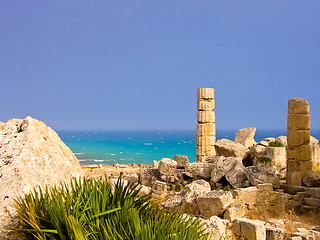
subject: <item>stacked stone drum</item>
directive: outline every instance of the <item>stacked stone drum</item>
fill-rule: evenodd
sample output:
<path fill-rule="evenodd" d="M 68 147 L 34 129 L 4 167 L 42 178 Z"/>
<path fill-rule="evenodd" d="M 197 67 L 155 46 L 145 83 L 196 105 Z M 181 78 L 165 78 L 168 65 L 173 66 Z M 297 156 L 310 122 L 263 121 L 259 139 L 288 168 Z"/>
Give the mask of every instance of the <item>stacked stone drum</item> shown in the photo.
<path fill-rule="evenodd" d="M 198 122 L 196 132 L 196 142 L 197 146 L 196 153 L 196 162 L 205 162 L 208 157 L 215 155 L 215 149 L 214 145 L 216 140 L 215 114 L 214 111 L 215 106 L 214 97 L 214 88 L 198 88 L 198 112 L 197 116 Z"/>

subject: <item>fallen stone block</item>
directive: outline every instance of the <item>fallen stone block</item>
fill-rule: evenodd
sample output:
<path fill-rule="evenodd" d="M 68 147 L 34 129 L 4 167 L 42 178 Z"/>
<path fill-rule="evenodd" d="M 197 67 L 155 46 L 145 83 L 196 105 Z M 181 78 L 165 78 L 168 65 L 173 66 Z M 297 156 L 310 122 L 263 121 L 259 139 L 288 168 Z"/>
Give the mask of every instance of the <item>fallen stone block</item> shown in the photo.
<path fill-rule="evenodd" d="M 266 240 L 283 240 L 285 236 L 285 230 L 280 228 L 267 227 L 266 230 Z"/>
<path fill-rule="evenodd" d="M 242 159 L 244 159 L 247 155 L 247 150 L 242 144 L 234 142 L 230 140 L 226 139 L 221 139 L 216 142 L 214 146 L 215 146 L 215 148 L 217 155 L 228 157 L 238 157 Z"/>
<path fill-rule="evenodd" d="M 184 168 L 186 164 L 187 165 L 189 162 L 189 160 L 187 156 L 179 155 L 174 155 L 174 159 L 177 163 L 177 168 Z"/>
<path fill-rule="evenodd" d="M 205 192 L 201 192 L 197 198 L 197 200 L 196 200 L 199 211 L 202 216 L 209 217 L 220 214 L 228 207 L 234 202 L 233 197 L 230 191 L 219 191 L 213 190 L 215 191 Z"/>
<path fill-rule="evenodd" d="M 167 158 L 162 158 L 164 159 L 160 160 L 158 169 L 161 174 L 165 175 L 172 176 L 176 175 L 177 163 L 177 162 L 171 159 Z"/>
<path fill-rule="evenodd" d="M 275 173 L 275 170 L 271 168 L 264 165 L 260 165 L 256 166 L 252 166 L 245 168 L 247 169 L 246 174 L 247 172 L 247 177 L 251 184 L 255 186 L 262 183 L 272 183 L 274 188 L 279 188 L 280 184 L 279 178 L 278 177 Z"/>
<path fill-rule="evenodd" d="M 256 143 L 254 139 L 255 134 L 256 130 L 256 128 L 255 127 L 252 127 L 248 128 L 240 129 L 237 133 L 235 137 L 235 142 L 238 143 L 242 144 L 247 149 L 252 147 Z"/>
<path fill-rule="evenodd" d="M 245 218 L 236 218 L 233 223 L 233 232 L 238 236 L 248 240 L 266 240 L 266 231 L 265 222 L 257 220 L 252 220 Z"/>

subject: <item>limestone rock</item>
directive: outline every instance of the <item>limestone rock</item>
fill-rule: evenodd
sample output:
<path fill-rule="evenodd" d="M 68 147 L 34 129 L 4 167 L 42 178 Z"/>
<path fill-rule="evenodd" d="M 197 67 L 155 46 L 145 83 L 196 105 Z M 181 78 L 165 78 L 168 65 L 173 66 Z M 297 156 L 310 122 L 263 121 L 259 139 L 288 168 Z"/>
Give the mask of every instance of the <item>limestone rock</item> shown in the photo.
<path fill-rule="evenodd" d="M 207 160 L 207 162 L 214 163 L 211 173 L 211 182 L 215 183 L 217 182 L 224 176 L 235 166 L 236 162 L 236 161 L 240 160 L 241 162 L 241 159 L 233 157 L 215 156 L 213 157 L 209 157 Z"/>
<path fill-rule="evenodd" d="M 160 180 L 160 173 L 158 169 L 149 168 L 143 169 L 144 168 L 140 169 L 139 174 L 138 172 L 139 182 L 143 185 L 145 185 L 151 187 L 153 182 Z"/>
<path fill-rule="evenodd" d="M 171 197 L 161 204 L 162 207 L 170 208 L 174 207 L 176 208 L 181 206 L 182 202 L 187 191 L 185 190 L 178 192 L 173 196 Z"/>
<path fill-rule="evenodd" d="M 275 141 L 282 143 L 283 146 L 286 146 L 287 144 L 287 137 L 285 136 L 280 136 L 276 138 Z"/>
<path fill-rule="evenodd" d="M 9 224 L 15 224 L 16 219 L 12 218 L 5 208 L 14 207 L 14 199 L 27 193 L 36 186 L 42 187 L 55 185 L 62 181 L 66 181 L 73 177 L 79 177 L 81 174 L 81 169 L 78 161 L 72 152 L 61 140 L 55 131 L 48 127 L 42 122 L 30 117 L 23 119 L 13 119 L 5 123 L 0 124 L 0 194 L 0 239 L 15 239 L 9 232 L 4 230 L 4 227 Z"/>
<path fill-rule="evenodd" d="M 204 220 L 205 219 L 202 219 L 202 223 L 203 223 L 206 230 L 210 235 L 209 234 L 209 239 L 212 240 L 221 240 L 225 236 L 226 228 L 225 224 L 223 222 L 220 218 L 216 216 L 213 216 L 208 219 Z"/>
<path fill-rule="evenodd" d="M 257 166 L 253 166 L 247 167 L 247 172 L 246 170 L 248 180 L 249 180 L 251 184 L 255 186 L 262 183 L 272 183 L 275 188 L 278 188 L 280 184 L 279 179 L 275 173 L 275 170 L 271 168 L 264 165 L 259 165 Z"/>
<path fill-rule="evenodd" d="M 165 175 L 172 176 L 176 175 L 177 163 L 177 162 L 171 159 L 167 158 L 162 158 L 164 159 L 160 160 L 158 169 L 161 174 Z"/>
<path fill-rule="evenodd" d="M 202 216 L 209 217 L 220 214 L 228 207 L 233 203 L 233 197 L 231 192 L 230 191 L 226 191 L 220 190 L 221 191 L 214 190 L 213 191 L 207 192 L 201 192 L 197 198 L 197 204 L 199 211 Z"/>
<path fill-rule="evenodd" d="M 174 159 L 177 163 L 177 168 L 184 168 L 186 164 L 187 165 L 189 162 L 189 160 L 187 156 L 179 155 L 174 155 Z"/>
<path fill-rule="evenodd" d="M 185 172 L 189 172 L 193 177 L 197 178 L 201 178 L 207 180 L 209 180 L 211 177 L 211 172 L 214 165 L 213 163 L 203 162 L 196 162 L 194 163 L 190 163 L 185 166 Z"/>
<path fill-rule="evenodd" d="M 311 171 L 307 172 L 303 179 L 303 184 L 309 187 L 320 187 L 320 172 L 316 171 Z"/>
<path fill-rule="evenodd" d="M 243 203 L 239 203 L 234 206 L 229 208 L 225 211 L 224 216 L 223 214 L 224 219 L 227 219 L 232 221 L 236 218 L 241 218 L 245 216 L 246 212 L 246 207 Z"/>
<path fill-rule="evenodd" d="M 256 220 L 252 220 L 245 218 L 236 218 L 233 223 L 233 231 L 236 235 L 245 239 L 252 240 L 266 240 L 266 228 L 263 221 Z"/>
<path fill-rule="evenodd" d="M 319 140 L 312 136 L 310 136 L 310 145 L 313 146 L 317 146 L 319 142 Z"/>
<path fill-rule="evenodd" d="M 246 149 L 242 144 L 234 142 L 230 140 L 226 139 L 220 139 L 222 140 L 218 140 L 215 144 L 215 147 L 217 155 L 228 157 L 238 157 L 242 159 L 244 159 L 247 155 Z"/>
<path fill-rule="evenodd" d="M 285 232 L 284 229 L 279 228 L 267 227 L 266 230 L 266 239 L 269 240 L 283 240 L 285 236 Z"/>
<path fill-rule="evenodd" d="M 189 184 L 185 186 L 186 190 L 194 192 L 196 191 L 205 192 L 211 191 L 211 189 L 210 184 L 206 181 L 202 179 L 198 179 L 200 180 L 196 180 Z"/>
<path fill-rule="evenodd" d="M 231 185 L 232 187 L 237 188 L 245 187 L 246 185 L 246 181 L 248 180 L 247 175 L 247 171 L 245 167 L 243 165 L 241 160 L 239 158 L 236 162 L 235 160 L 235 164 L 231 170 L 225 175 L 227 180 Z"/>
<path fill-rule="evenodd" d="M 238 143 L 242 144 L 245 148 L 249 148 L 253 146 L 256 143 L 254 139 L 255 134 L 256 130 L 256 128 L 255 127 L 252 127 L 248 128 L 240 129 L 237 133 L 235 137 L 235 142 Z"/>

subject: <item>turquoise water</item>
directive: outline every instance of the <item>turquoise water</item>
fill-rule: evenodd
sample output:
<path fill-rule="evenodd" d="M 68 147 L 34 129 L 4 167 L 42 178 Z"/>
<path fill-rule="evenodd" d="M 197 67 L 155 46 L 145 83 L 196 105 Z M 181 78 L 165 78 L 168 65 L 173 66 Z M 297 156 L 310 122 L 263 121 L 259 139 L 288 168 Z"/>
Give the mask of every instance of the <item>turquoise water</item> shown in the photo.
<path fill-rule="evenodd" d="M 191 162 L 195 161 L 195 131 L 142 131 L 112 132 L 108 131 L 92 132 L 80 132 L 59 132 L 59 135 L 62 139 L 71 149 L 75 154 L 79 160 L 80 164 L 113 164 L 118 163 L 122 164 L 135 163 L 140 163 L 151 164 L 153 160 L 160 160 L 163 158 L 172 158 L 174 155 L 179 154 L 188 156 Z M 255 140 L 260 142 L 263 138 L 270 137 L 277 137 L 281 135 L 286 135 L 286 131 L 258 131 L 256 133 Z M 225 130 L 217 132 L 217 139 L 225 138 L 233 140 L 237 130 Z M 312 132 L 313 137 L 320 138 L 320 131 Z"/>

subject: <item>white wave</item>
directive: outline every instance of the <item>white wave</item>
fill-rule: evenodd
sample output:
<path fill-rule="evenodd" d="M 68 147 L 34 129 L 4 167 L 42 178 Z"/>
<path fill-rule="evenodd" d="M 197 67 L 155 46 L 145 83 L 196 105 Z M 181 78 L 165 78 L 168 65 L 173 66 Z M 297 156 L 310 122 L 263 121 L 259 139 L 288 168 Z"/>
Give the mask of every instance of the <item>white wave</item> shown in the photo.
<path fill-rule="evenodd" d="M 144 145 L 152 145 L 152 143 L 144 143 Z"/>
<path fill-rule="evenodd" d="M 103 162 L 104 160 L 95 159 L 92 161 L 97 162 Z"/>
<path fill-rule="evenodd" d="M 85 153 L 80 152 L 78 153 L 73 153 L 76 155 L 81 155 Z"/>
<path fill-rule="evenodd" d="M 112 156 L 117 155 L 115 154 L 109 154 Z"/>

